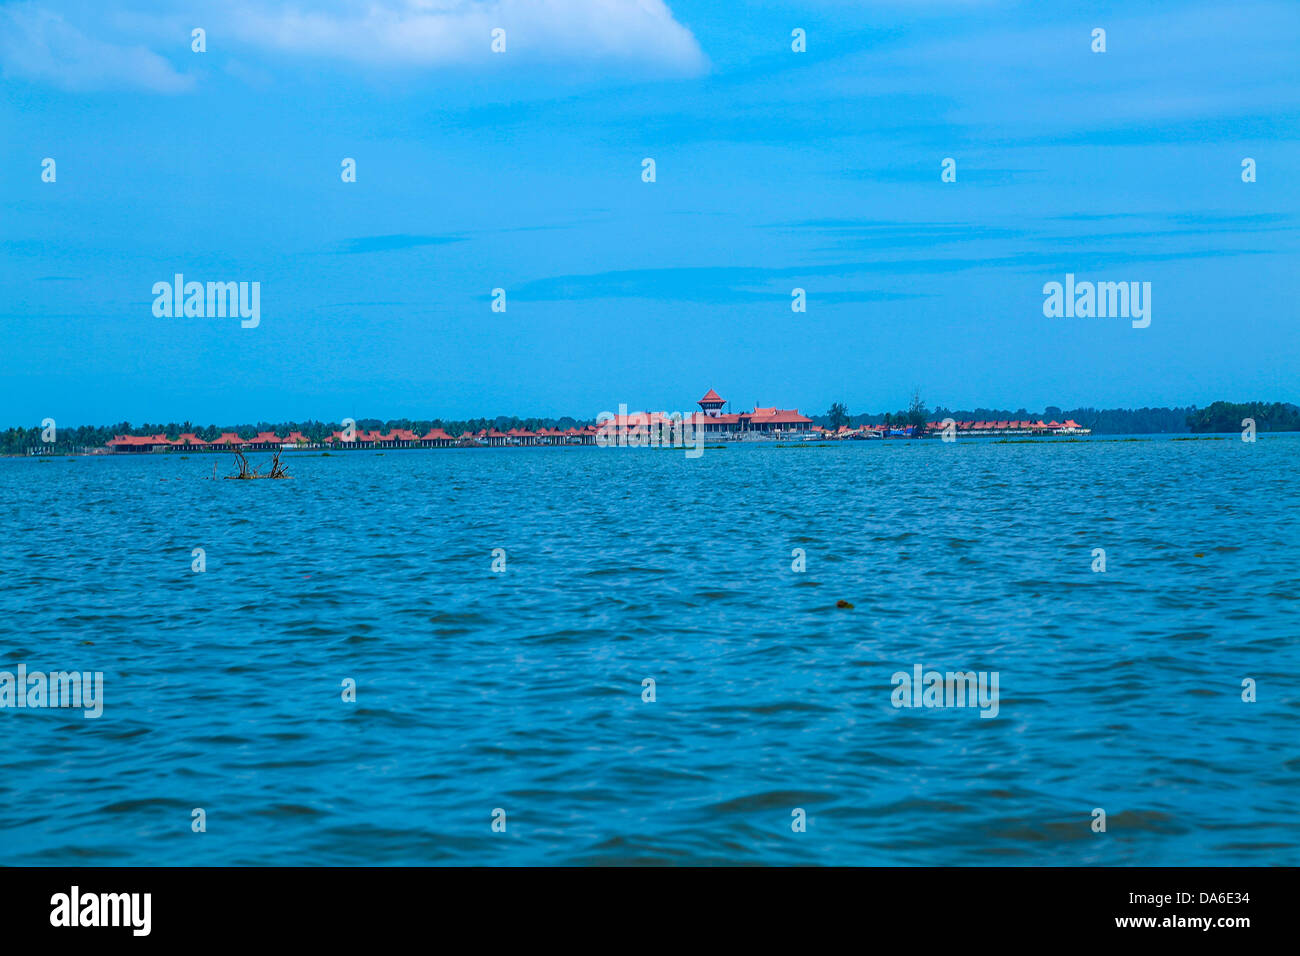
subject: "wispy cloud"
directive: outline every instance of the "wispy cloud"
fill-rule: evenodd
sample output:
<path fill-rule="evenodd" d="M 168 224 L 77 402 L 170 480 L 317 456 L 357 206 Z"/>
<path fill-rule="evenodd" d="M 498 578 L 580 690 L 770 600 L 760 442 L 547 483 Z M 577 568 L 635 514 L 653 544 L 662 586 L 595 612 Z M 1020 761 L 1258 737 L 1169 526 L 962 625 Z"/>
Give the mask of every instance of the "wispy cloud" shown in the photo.
<path fill-rule="evenodd" d="M 374 64 L 439 65 L 459 64 L 498 68 L 514 61 L 604 61 L 655 66 L 672 73 L 694 74 L 704 70 L 707 61 L 693 34 L 676 20 L 664 0 L 488 0 L 484 3 L 468 0 L 335 0 L 313 4 L 311 9 L 285 9 L 279 3 L 243 2 L 230 10 L 232 31 L 247 44 L 283 51 L 326 56 Z M 506 53 L 498 57 L 491 52 L 491 32 L 498 27 L 506 31 Z"/>
<path fill-rule="evenodd" d="M 537 279 L 511 291 L 517 301 L 567 301 L 593 299 L 636 299 L 738 304 L 789 301 L 790 285 L 774 286 L 774 280 L 803 279 L 811 276 L 842 278 L 864 271 L 858 263 L 762 269 L 754 267 L 669 267 L 654 269 L 617 270 L 591 274 L 575 274 Z M 891 301 L 918 297 L 917 293 L 858 288 L 854 289 L 823 290 L 817 294 L 825 300 L 845 303 Z"/>
<path fill-rule="evenodd" d="M 455 69 L 458 73 L 498 72 L 529 65 L 587 67 L 597 71 L 671 77 L 699 75 L 709 63 L 690 29 L 678 22 L 664 0 L 313 0 L 288 6 L 275 0 L 237 0 L 199 15 L 179 0 L 162 0 L 145 7 L 128 0 L 115 9 L 82 0 L 27 1 L 0 7 L 0 63 L 6 75 L 50 84 L 72 90 L 134 88 L 173 93 L 193 89 L 205 63 L 192 57 L 190 31 L 196 24 L 204 26 L 214 60 L 237 53 L 243 58 L 226 62 L 225 71 L 265 87 L 269 81 L 268 66 L 283 67 L 307 58 L 356 64 L 371 69 Z M 504 29 L 504 53 L 493 52 L 493 30 Z"/>
<path fill-rule="evenodd" d="M 448 236 L 393 234 L 352 238 L 345 241 L 333 251 L 343 254 L 354 254 L 393 251 L 433 245 L 440 245 L 464 241 L 462 236 Z"/>
<path fill-rule="evenodd" d="M 166 93 L 183 92 L 193 87 L 193 79 L 177 72 L 169 61 L 142 45 L 130 41 L 116 42 L 101 38 L 65 20 L 63 16 L 35 3 L 20 3 L 0 8 L 0 63 L 5 75 L 43 82 L 71 90 L 136 88 Z"/>

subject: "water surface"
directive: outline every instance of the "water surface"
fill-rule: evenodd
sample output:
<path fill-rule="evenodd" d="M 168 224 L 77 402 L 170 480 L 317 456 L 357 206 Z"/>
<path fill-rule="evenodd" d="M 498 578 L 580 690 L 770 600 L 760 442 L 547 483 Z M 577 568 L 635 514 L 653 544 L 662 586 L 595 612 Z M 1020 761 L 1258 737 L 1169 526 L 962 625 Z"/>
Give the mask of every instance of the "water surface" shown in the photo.
<path fill-rule="evenodd" d="M 0 710 L 0 863 L 57 864 L 1300 864 L 1300 604 L 1300 502 L 1295 479 L 1300 436 L 1261 436 L 1256 445 L 1225 439 L 1002 444 L 976 440 L 709 448 L 698 461 L 669 450 L 571 448 L 286 454 L 293 482 L 210 481 L 229 455 L 0 459 L 0 670 L 103 670 L 105 713 L 96 721 L 69 710 Z M 998 671 L 1001 701 L 994 720 L 971 709 L 895 709 L 890 677 L 919 663 L 927 669 Z M 1107 833 L 1091 832 L 1093 808 L 1106 809 Z M 807 833 L 791 832 L 793 809 L 807 811 Z M 206 810 L 207 832 L 191 832 L 192 809 Z M 1241 701 L 1243 679 L 1257 681 L 1257 703 Z M 205 549 L 207 572 L 192 572 L 192 549 Z M 1106 549 L 1107 571 L 1092 572 L 1094 548 Z M 343 680 L 356 680 L 356 703 L 341 700 Z M 494 809 L 506 810 L 506 832 L 491 831 Z M 793 549 L 805 551 L 807 572 L 792 572 Z M 643 679 L 656 681 L 656 701 L 642 702 Z M 495 548 L 505 549 L 506 572 L 492 572 Z"/>

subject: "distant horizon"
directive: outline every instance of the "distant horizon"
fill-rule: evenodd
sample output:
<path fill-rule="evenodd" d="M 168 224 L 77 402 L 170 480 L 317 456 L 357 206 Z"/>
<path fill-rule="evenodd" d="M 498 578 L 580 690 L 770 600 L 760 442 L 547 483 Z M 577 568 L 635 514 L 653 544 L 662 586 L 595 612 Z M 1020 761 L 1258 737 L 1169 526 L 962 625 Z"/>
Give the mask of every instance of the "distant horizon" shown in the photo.
<path fill-rule="evenodd" d="M 158 423 L 204 422 L 204 427 L 235 427 L 257 423 L 338 422 L 345 418 L 384 422 L 405 420 L 418 421 L 457 421 L 505 419 L 594 421 L 597 415 L 605 411 L 616 412 L 619 402 L 589 414 L 579 415 L 566 411 L 546 413 L 452 414 L 430 414 L 426 411 L 382 416 L 353 412 L 328 418 L 317 415 L 296 416 L 292 415 L 225 416 L 217 419 L 192 415 L 158 417 L 155 412 L 145 416 L 123 415 L 95 421 L 75 421 L 66 425 L 52 415 L 43 415 L 40 420 L 54 417 L 60 427 L 81 427 L 102 428 L 135 420 Z M 1181 410 L 1206 408 L 1218 402 L 1300 405 L 1300 400 L 1288 398 L 1225 398 L 1221 396 L 1205 402 L 1124 404 L 1069 404 L 1050 402 L 1037 406 L 1041 411 L 1054 407 L 1064 411 L 1085 409 L 1132 412 L 1147 409 Z M 810 417 L 825 417 L 831 404 L 845 400 L 833 398 L 812 406 L 767 399 L 750 403 L 726 402 L 731 411 L 773 406 L 797 410 Z M 1036 414 L 1034 406 L 1026 404 L 993 404 L 961 405 L 931 402 L 922 394 L 923 403 L 931 410 L 939 408 L 951 411 L 979 411 Z M 700 410 L 696 402 L 659 405 L 622 402 L 631 411 L 661 411 L 689 413 Z M 845 402 L 852 417 L 883 415 L 905 409 L 911 399 L 906 399 L 894 406 L 871 411 L 858 411 L 853 403 Z M 38 423 L 11 420 L 0 424 L 0 431 L 5 430 L 39 427 Z M 228 426 L 217 426 L 222 421 L 235 423 Z"/>
<path fill-rule="evenodd" d="M 352 419 L 360 427 L 381 427 L 404 422 L 432 424 L 511 421 L 595 423 L 600 415 L 617 413 L 616 407 L 585 416 L 566 414 L 552 415 L 507 413 L 492 415 L 451 416 L 445 415 L 404 415 L 384 417 L 372 415 L 352 415 L 333 418 L 314 417 L 296 418 L 261 417 L 254 419 L 203 422 L 186 418 L 166 421 L 145 419 L 134 425 L 128 417 L 113 421 L 61 423 L 55 420 L 56 429 L 111 429 L 127 424 L 132 431 L 165 429 L 169 430 L 250 429 L 272 426 L 294 426 L 306 424 L 337 426 L 346 418 Z M 1149 405 L 1104 407 L 1097 405 L 1062 406 L 1049 404 L 1037 410 L 1022 405 L 1015 408 L 979 405 L 969 408 L 958 408 L 943 404 L 925 404 L 927 415 L 946 414 L 980 415 L 985 414 L 1025 415 L 1032 417 L 1071 415 L 1086 411 L 1099 413 L 1182 412 L 1207 409 L 1219 404 L 1300 407 L 1300 403 L 1277 400 L 1250 399 L 1245 401 L 1217 399 L 1205 405 Z M 846 415 L 853 420 L 882 417 L 907 412 L 905 406 L 875 411 L 856 411 L 849 405 Z M 659 412 L 693 414 L 700 409 L 641 407 L 628 406 L 628 413 Z M 830 408 L 819 411 L 793 406 L 788 406 L 815 421 L 830 417 Z M 0 425 L 0 432 L 40 430 L 42 423 Z M 741 410 L 748 411 L 757 406 L 751 406 Z M 778 408 L 788 407 L 777 403 Z"/>

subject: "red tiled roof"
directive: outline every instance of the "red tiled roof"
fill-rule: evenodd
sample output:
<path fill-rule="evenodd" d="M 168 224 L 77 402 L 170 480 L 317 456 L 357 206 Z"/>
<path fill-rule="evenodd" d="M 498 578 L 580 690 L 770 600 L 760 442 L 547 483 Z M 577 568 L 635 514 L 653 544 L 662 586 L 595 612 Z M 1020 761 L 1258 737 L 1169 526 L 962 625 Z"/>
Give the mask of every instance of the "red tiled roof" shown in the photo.
<path fill-rule="evenodd" d="M 664 412 L 632 412 L 624 416 L 612 415 L 602 420 L 601 425 L 608 428 L 626 429 L 631 428 L 644 428 L 651 425 L 668 424 L 675 425 L 678 420 Z M 721 418 L 705 415 L 702 411 L 681 416 L 681 421 L 688 422 L 695 420 L 702 422 L 717 421 Z"/>
<path fill-rule="evenodd" d="M 176 444 L 167 439 L 165 433 L 150 436 L 139 436 L 129 435 L 115 436 L 106 445 L 123 447 L 169 445 Z"/>
<path fill-rule="evenodd" d="M 756 408 L 751 417 L 751 421 L 757 423 L 768 423 L 781 424 L 811 422 L 811 419 L 800 414 L 797 410 L 789 409 L 765 408 Z"/>
<path fill-rule="evenodd" d="M 696 404 L 715 403 L 723 403 L 724 401 L 713 389 L 709 389 L 702 399 L 700 399 Z"/>

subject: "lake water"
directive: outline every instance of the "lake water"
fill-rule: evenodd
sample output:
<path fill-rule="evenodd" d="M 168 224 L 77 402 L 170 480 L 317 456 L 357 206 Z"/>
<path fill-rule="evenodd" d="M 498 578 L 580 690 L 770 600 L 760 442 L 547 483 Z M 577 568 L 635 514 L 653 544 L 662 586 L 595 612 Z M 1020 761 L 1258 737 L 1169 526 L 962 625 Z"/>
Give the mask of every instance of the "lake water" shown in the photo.
<path fill-rule="evenodd" d="M 708 448 L 697 461 L 670 450 L 571 448 L 285 454 L 293 481 L 211 481 L 231 470 L 229 455 L 0 459 L 0 671 L 103 671 L 103 716 L 92 720 L 74 710 L 0 709 L 0 864 L 40 864 L 1300 864 L 1300 500 L 1296 478 L 1300 436 L 1261 435 L 1260 440 L 1103 440 L 1009 444 L 972 440 Z M 894 707 L 892 675 L 914 669 L 998 673 L 999 709 Z M 203 808 L 207 832 L 192 832 L 193 809 Z M 1092 832 L 1094 808 L 1106 811 L 1106 832 Z M 205 549 L 206 572 L 192 571 L 193 549 Z M 492 571 L 495 548 L 505 549 L 505 572 Z"/>

